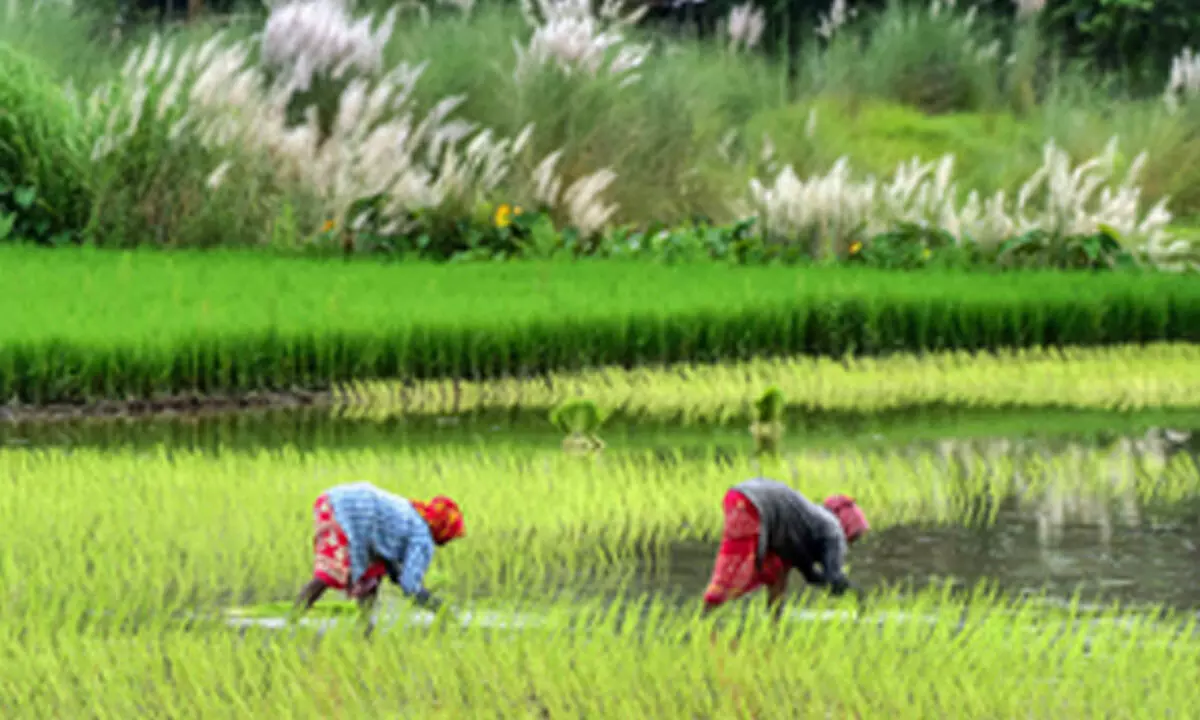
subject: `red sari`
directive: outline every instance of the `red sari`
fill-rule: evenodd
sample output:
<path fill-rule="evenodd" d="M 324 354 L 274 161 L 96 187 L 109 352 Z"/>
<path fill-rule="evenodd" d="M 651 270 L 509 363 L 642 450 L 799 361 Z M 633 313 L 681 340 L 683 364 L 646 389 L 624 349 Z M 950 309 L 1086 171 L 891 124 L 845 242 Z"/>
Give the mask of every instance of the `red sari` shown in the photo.
<path fill-rule="evenodd" d="M 723 535 L 714 569 L 704 599 L 707 605 L 716 606 L 779 581 L 790 568 L 780 557 L 768 551 L 759 568 L 756 558 L 762 525 L 758 510 L 746 496 L 736 490 L 728 490 L 723 502 L 724 518 Z"/>
<path fill-rule="evenodd" d="M 314 577 L 329 586 L 342 591 L 352 598 L 365 596 L 376 590 L 387 573 L 384 562 L 372 563 L 359 581 L 352 586 L 348 586 L 351 572 L 351 563 L 348 538 L 335 517 L 332 506 L 327 495 L 323 494 L 314 502 Z"/>

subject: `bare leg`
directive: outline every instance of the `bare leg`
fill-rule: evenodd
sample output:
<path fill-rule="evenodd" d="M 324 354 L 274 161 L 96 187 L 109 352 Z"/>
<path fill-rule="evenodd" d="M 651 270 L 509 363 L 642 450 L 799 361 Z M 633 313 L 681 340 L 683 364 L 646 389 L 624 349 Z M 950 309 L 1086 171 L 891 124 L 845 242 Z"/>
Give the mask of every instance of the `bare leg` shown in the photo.
<path fill-rule="evenodd" d="M 786 573 L 782 573 L 776 582 L 769 586 L 767 598 L 768 608 L 773 610 L 773 618 L 776 623 L 780 622 L 782 618 L 783 605 L 782 600 L 787 588 L 788 581 Z"/>
<path fill-rule="evenodd" d="M 721 603 L 715 603 L 705 600 L 702 607 L 701 616 L 701 621 L 709 619 L 712 615 L 721 605 Z M 710 644 L 716 647 L 719 633 L 715 625 L 710 632 Z"/>
<path fill-rule="evenodd" d="M 329 587 L 326 583 L 317 578 L 313 578 L 302 588 L 296 599 L 293 609 L 293 618 L 298 618 L 310 609 L 324 593 Z"/>
<path fill-rule="evenodd" d="M 375 627 L 375 621 L 373 615 L 374 610 L 377 604 L 379 588 L 378 583 L 372 590 L 357 599 L 357 603 L 360 611 L 359 622 L 365 624 L 364 636 L 369 639 L 371 636 Z"/>

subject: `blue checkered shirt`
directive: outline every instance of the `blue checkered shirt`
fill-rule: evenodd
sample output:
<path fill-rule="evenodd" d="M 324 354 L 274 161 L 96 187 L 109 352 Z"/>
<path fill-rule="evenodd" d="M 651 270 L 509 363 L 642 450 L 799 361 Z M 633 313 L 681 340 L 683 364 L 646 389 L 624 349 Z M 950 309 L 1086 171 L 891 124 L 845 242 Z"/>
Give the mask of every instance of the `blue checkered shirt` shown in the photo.
<path fill-rule="evenodd" d="M 427 523 L 409 501 L 366 482 L 338 485 L 327 492 L 336 519 L 347 536 L 351 561 L 351 583 L 358 582 L 374 558 L 382 559 L 393 567 L 400 566 L 399 584 L 405 595 L 414 595 L 422 590 L 424 577 L 432 560 L 435 546 Z"/>

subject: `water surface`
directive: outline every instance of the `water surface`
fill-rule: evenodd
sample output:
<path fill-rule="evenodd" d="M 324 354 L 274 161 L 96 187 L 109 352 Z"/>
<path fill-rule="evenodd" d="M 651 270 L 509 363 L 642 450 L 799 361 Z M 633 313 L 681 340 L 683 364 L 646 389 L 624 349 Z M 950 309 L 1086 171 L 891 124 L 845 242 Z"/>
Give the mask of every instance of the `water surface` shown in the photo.
<path fill-rule="evenodd" d="M 1007 594 L 1040 593 L 1067 602 L 1076 591 L 1088 603 L 1119 602 L 1123 605 L 1160 605 L 1200 613 L 1200 499 L 1171 505 L 1138 503 L 1133 497 L 1106 502 L 1078 496 L 1050 495 L 1034 500 L 1008 499 L 1002 503 L 994 525 L 902 525 L 881 530 L 851 549 L 849 563 L 852 579 L 866 587 L 903 587 L 911 590 L 949 582 L 965 590 L 987 581 Z M 716 543 L 676 543 L 665 564 L 647 563 L 638 568 L 634 586 L 637 590 L 699 600 L 715 559 Z M 792 573 L 793 592 L 804 590 L 803 578 Z"/>
<path fill-rule="evenodd" d="M 0 422 L 0 447 L 43 448 L 145 449 L 157 447 L 210 453 L 291 448 L 302 452 L 365 449 L 385 450 L 416 447 L 506 445 L 553 450 L 560 447 L 563 436 L 542 414 L 493 412 L 454 416 L 392 416 L 368 420 L 332 410 L 298 409 L 119 419 L 62 420 L 50 422 Z M 928 445 L 941 439 L 1002 437 L 1038 440 L 1050 448 L 1072 443 L 1094 445 L 1165 430 L 1200 437 L 1200 412 L 1110 412 L 969 410 L 961 408 L 895 412 L 878 414 L 792 412 L 788 417 L 783 449 L 841 446 Z M 660 420 L 649 421 L 615 416 L 598 433 L 612 450 L 712 451 L 743 453 L 753 449 L 746 422 L 690 424 Z"/>

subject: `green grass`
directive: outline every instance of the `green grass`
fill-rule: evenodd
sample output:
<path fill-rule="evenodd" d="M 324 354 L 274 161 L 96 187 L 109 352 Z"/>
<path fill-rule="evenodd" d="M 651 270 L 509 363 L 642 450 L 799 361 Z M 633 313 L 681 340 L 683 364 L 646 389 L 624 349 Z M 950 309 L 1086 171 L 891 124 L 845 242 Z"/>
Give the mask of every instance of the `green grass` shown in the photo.
<path fill-rule="evenodd" d="M 624 370 L 610 367 L 578 373 L 560 373 L 544 378 L 474 382 L 460 379 L 417 383 L 375 382 L 352 383 L 336 388 L 333 401 L 351 416 L 380 417 L 403 413 L 444 414 L 500 409 L 549 411 L 565 401 L 578 397 L 624 413 L 691 423 L 753 418 L 755 402 L 768 387 L 780 391 L 786 408 L 794 412 L 874 412 L 924 408 L 974 408 L 1177 409 L 1200 408 L 1200 377 L 1191 372 L 1200 362 L 1200 344 L 1145 344 L 1097 348 L 996 350 L 989 353 L 926 353 L 918 355 L 896 353 L 883 358 L 789 358 L 713 364 L 677 364 Z"/>
<path fill-rule="evenodd" d="M 934 592 L 892 603 L 934 622 L 885 622 L 882 627 L 845 621 L 787 623 L 783 629 L 771 628 L 761 616 L 749 617 L 741 631 L 711 636 L 706 627 L 658 600 L 613 609 L 601 604 L 553 603 L 548 628 L 509 633 L 447 624 L 429 630 L 405 628 L 378 633 L 369 645 L 351 631 L 331 630 L 317 643 L 313 631 L 240 633 L 217 626 L 181 631 L 166 624 L 121 635 L 28 633 L 29 642 L 13 643 L 0 665 L 7 682 L 2 696 L 15 718 L 72 717 L 189 716 L 331 718 L 593 717 L 720 718 L 776 717 L 799 708 L 824 717 L 872 717 L 881 713 L 904 718 L 942 716 L 1054 718 L 1069 717 L 1169 717 L 1200 700 L 1198 685 L 1187 680 L 1200 657 L 1200 647 L 1187 637 L 1195 622 L 1179 630 L 1110 609 L 1091 627 L 1083 613 L 1043 613 L 1037 605 L 980 592 L 959 601 Z"/>
<path fill-rule="evenodd" d="M 935 271 L 902 274 L 847 268 L 732 267 L 712 264 L 672 266 L 625 263 L 437 265 L 286 259 L 252 252 L 50 251 L 8 247 L 0 251 L 0 383 L 0 396 L 27 403 L 149 396 L 156 393 L 213 392 L 321 386 L 350 379 L 463 377 L 483 378 L 595 366 L 745 358 L 764 355 L 861 353 L 1104 344 L 1200 338 L 1200 285 L 1184 276 L 1132 274 L 1089 275 L 1048 272 L 988 274 Z"/>
<path fill-rule="evenodd" d="M 139 712 L 158 717 L 440 717 L 502 716 L 738 717 L 739 703 L 760 703 L 757 716 L 773 716 L 782 703 L 849 717 L 886 711 L 910 718 L 941 715 L 1067 717 L 1165 715 L 1196 702 L 1196 683 L 1184 682 L 1200 655 L 1185 618 L 1151 608 L 1048 608 L 1035 597 L 1016 601 L 979 588 L 968 597 L 877 587 L 857 624 L 852 603 L 807 591 L 793 597 L 812 611 L 834 613 L 825 621 L 797 618 L 776 629 L 766 627 L 761 597 L 738 603 L 719 616 L 719 641 L 692 614 L 653 594 L 622 605 L 593 597 L 579 579 L 587 572 L 628 568 L 638 555 L 690 536 L 716 542 L 720 496 L 732 480 L 760 470 L 747 456 L 728 469 L 701 460 L 666 466 L 635 455 L 587 461 L 557 453 L 493 449 L 487 453 L 463 450 L 298 455 L 289 451 L 209 457 L 193 453 L 0 450 L 0 473 L 12 481 L 0 504 L 7 540 L 0 548 L 0 581 L 6 609 L 0 617 L 0 700 L 10 717 L 128 717 Z M 451 605 L 472 611 L 533 607 L 546 623 L 519 633 L 447 623 L 430 628 L 388 627 L 370 642 L 336 628 L 317 641 L 312 630 L 243 632 L 223 626 L 230 605 L 276 617 L 311 570 L 311 503 L 315 494 L 335 483 L 367 477 L 410 498 L 448 492 L 464 506 L 469 537 L 439 551 L 434 564 Z M 1200 478 L 1192 461 L 1129 464 L 1128 454 L 1086 451 L 991 458 L 821 450 L 790 456 L 792 482 L 814 497 L 837 488 L 860 499 L 878 530 L 914 520 L 964 523 L 980 498 L 1002 499 L 1017 491 L 1035 505 L 1043 492 L 1082 504 L 1118 495 L 1165 500 L 1196 496 Z M 348 605 L 330 596 L 314 614 L 345 617 Z M 553 597 L 565 581 L 572 593 Z"/>
<path fill-rule="evenodd" d="M 291 601 L 312 570 L 312 502 L 332 485 L 366 479 L 406 497 L 452 496 L 463 507 L 468 536 L 439 552 L 434 565 L 437 585 L 452 597 L 506 596 L 568 585 L 587 573 L 621 574 L 639 557 L 661 557 L 673 542 L 696 540 L 715 543 L 720 531 L 720 498 L 734 481 L 761 474 L 781 478 L 815 499 L 840 491 L 858 499 L 878 531 L 908 523 L 991 523 L 1002 502 L 1015 495 L 1032 508 L 1057 497 L 1081 506 L 1121 499 L 1159 504 L 1197 497 L 1200 479 L 1195 460 L 1184 453 L 1168 458 L 1121 448 L 957 447 L 950 453 L 934 448 L 813 448 L 789 450 L 776 460 L 758 461 L 745 450 L 718 464 L 710 457 L 661 457 L 649 452 L 608 453 L 588 460 L 556 450 L 494 446 L 362 450 L 302 454 L 288 448 L 215 455 L 178 449 L 103 452 L 92 449 L 0 450 L 0 473 L 10 479 L 10 491 L 0 497 L 0 517 L 11 538 L 0 552 L 0 578 L 5 582 L 6 618 L 50 627 L 88 625 L 111 630 L 157 617 L 259 603 Z M 46 517 L 56 518 L 54 534 L 44 531 Z"/>

